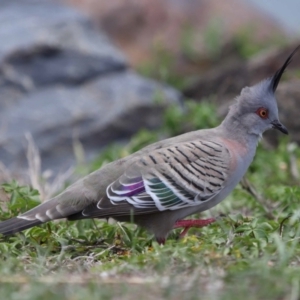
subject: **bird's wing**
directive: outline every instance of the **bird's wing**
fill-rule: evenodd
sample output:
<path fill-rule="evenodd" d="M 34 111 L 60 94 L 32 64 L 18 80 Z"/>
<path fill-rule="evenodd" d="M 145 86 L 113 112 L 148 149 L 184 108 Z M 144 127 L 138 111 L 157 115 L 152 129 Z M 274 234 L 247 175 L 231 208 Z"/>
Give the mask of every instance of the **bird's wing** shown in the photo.
<path fill-rule="evenodd" d="M 107 196 L 114 205 L 122 204 L 125 201 L 130 204 L 139 211 L 145 209 L 145 211 L 154 209 L 159 211 L 180 209 L 185 207 L 199 205 L 204 202 L 208 201 L 218 194 L 223 188 L 229 175 L 231 158 L 230 153 L 226 147 L 219 142 L 209 141 L 196 141 L 177 144 L 164 148 L 153 151 L 154 152 L 143 156 L 126 170 L 120 177 L 108 186 L 107 191 Z M 98 206 L 101 208 L 101 201 Z"/>
<path fill-rule="evenodd" d="M 76 219 L 94 217 L 127 216 L 132 213 L 137 215 L 169 210 L 175 210 L 204 203 L 215 197 L 225 186 L 229 176 L 232 158 L 226 146 L 219 142 L 202 140 L 191 142 L 184 142 L 167 146 L 142 154 L 139 158 L 135 157 L 134 162 L 124 167 L 122 163 L 117 163 L 113 165 L 121 175 L 116 180 L 114 176 L 104 176 L 112 173 L 104 170 L 100 178 L 98 172 L 93 174 L 69 187 L 64 193 L 15 218 L 1 223 L 0 228 L 0 233 L 8 235 L 47 221 L 60 218 Z M 103 192 L 99 193 L 93 188 L 101 178 L 106 180 L 106 197 Z M 105 168 L 110 169 L 111 165 Z"/>

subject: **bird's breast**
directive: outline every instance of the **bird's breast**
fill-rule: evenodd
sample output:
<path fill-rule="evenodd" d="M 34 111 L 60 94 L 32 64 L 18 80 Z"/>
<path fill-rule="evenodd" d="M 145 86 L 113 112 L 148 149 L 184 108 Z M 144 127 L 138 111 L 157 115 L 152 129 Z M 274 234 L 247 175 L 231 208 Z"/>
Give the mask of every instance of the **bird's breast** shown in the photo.
<path fill-rule="evenodd" d="M 255 152 L 256 148 L 250 147 L 245 143 L 240 142 L 238 141 L 227 139 L 222 139 L 223 144 L 225 145 L 228 150 L 230 154 L 231 159 L 230 162 L 230 167 L 231 173 L 235 173 L 236 172 L 241 173 L 245 173 L 253 159 Z"/>

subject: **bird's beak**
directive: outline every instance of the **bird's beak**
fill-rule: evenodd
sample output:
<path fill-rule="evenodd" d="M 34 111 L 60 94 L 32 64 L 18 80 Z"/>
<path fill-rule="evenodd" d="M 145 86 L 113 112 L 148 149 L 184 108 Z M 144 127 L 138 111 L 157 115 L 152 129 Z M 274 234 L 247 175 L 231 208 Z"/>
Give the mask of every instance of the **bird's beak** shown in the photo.
<path fill-rule="evenodd" d="M 287 128 L 283 125 L 277 120 L 276 120 L 271 123 L 274 129 L 276 129 L 280 131 L 285 134 L 288 134 L 288 132 Z"/>

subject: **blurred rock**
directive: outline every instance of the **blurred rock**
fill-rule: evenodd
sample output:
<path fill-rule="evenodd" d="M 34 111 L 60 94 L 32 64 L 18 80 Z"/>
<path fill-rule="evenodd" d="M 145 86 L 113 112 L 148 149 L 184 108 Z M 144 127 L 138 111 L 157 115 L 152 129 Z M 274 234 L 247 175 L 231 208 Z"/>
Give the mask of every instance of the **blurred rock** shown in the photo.
<path fill-rule="evenodd" d="M 102 147 L 113 141 L 124 141 L 142 127 L 152 128 L 160 126 L 163 110 L 169 103 L 179 103 L 180 95 L 173 89 L 153 81 L 141 77 L 129 69 L 123 55 L 112 45 L 104 34 L 94 29 L 88 18 L 74 10 L 51 1 L 18 0 L 2 0 L 0 4 L 0 98 L 0 122 L 1 126 L 0 141 L 0 161 L 12 169 L 19 169 L 27 166 L 25 155 L 26 144 L 25 133 L 30 132 L 41 153 L 43 169 L 60 170 L 66 169 L 74 162 L 73 147 L 74 141 L 80 141 L 88 158 L 99 152 Z"/>
<path fill-rule="evenodd" d="M 104 0 L 64 0 L 74 5 L 89 13 L 93 18 L 127 55 L 132 66 L 139 66 L 146 62 L 153 61 L 153 56 L 158 54 L 154 52 L 158 47 L 162 47 L 175 57 L 175 61 L 179 64 L 178 71 L 185 72 L 195 71 L 196 64 L 206 64 L 202 59 L 204 53 L 209 52 L 210 56 L 216 54 L 223 55 L 220 51 L 222 44 L 232 40 L 234 36 L 242 32 L 247 33 L 253 43 L 264 42 L 280 34 L 285 35 L 280 25 L 245 1 L 235 0 L 220 1 L 216 0 L 150 0 L 129 0 L 125 1 L 121 0 L 108 1 Z"/>

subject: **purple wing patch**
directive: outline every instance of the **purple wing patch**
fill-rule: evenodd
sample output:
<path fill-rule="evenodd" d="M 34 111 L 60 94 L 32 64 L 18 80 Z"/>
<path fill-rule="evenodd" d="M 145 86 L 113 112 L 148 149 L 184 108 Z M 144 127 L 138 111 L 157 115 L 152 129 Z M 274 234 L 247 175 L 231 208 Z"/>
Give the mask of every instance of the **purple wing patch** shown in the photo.
<path fill-rule="evenodd" d="M 121 185 L 122 195 L 129 197 L 133 196 L 140 193 L 145 192 L 145 187 L 143 181 L 139 181 L 141 182 L 134 183 L 127 185 Z"/>
<path fill-rule="evenodd" d="M 125 175 L 121 176 L 121 177 L 108 187 L 107 192 L 108 196 L 112 199 L 119 199 L 119 201 L 124 200 L 124 198 L 131 197 L 145 192 L 145 188 L 143 179 L 141 176 L 135 177 L 128 177 Z"/>

